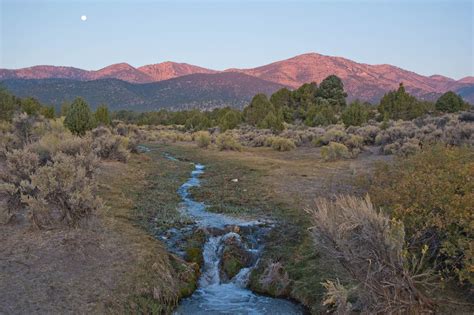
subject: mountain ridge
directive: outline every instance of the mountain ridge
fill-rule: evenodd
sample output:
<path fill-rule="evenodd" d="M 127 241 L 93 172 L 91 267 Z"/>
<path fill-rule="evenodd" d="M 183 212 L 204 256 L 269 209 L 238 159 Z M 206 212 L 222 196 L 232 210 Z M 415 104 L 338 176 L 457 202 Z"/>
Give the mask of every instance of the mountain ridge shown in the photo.
<path fill-rule="evenodd" d="M 226 106 L 241 108 L 257 93 L 271 94 L 284 86 L 240 73 L 220 73 L 214 74 L 197 73 L 157 82 L 138 84 L 112 78 L 84 81 L 68 79 L 10 79 L 2 81 L 5 87 L 19 97 L 33 96 L 39 99 L 42 103 L 54 105 L 57 109 L 65 101 L 69 102 L 78 97 L 82 97 L 94 108 L 105 103 L 113 110 L 127 109 L 141 111 L 157 110 L 161 108 L 176 109 L 188 109 L 192 108 L 209 109 Z"/>
<path fill-rule="evenodd" d="M 419 98 L 431 100 L 436 96 L 449 90 L 458 91 L 468 91 L 474 83 L 474 77 L 470 76 L 457 80 L 438 74 L 426 76 L 388 64 L 371 65 L 364 63 L 359 63 L 343 57 L 322 55 L 317 53 L 307 53 L 257 67 L 244 69 L 231 68 L 220 71 L 189 64 L 169 61 L 141 66 L 136 68 L 126 63 L 113 64 L 98 70 L 85 70 L 73 67 L 47 66 L 42 65 L 19 69 L 0 69 L 0 80 L 19 79 L 40 79 L 57 78 L 87 81 L 105 79 L 117 79 L 131 83 L 142 84 L 159 82 L 194 74 L 201 74 L 240 73 L 294 89 L 305 83 L 312 82 L 320 83 L 325 77 L 334 74 L 341 78 L 350 99 L 360 99 L 365 101 L 376 102 L 387 92 L 397 88 L 402 81 L 407 90 Z M 470 102 L 474 102 L 474 98 L 471 93 L 464 93 L 465 99 Z M 237 80 L 234 84 L 240 84 Z"/>

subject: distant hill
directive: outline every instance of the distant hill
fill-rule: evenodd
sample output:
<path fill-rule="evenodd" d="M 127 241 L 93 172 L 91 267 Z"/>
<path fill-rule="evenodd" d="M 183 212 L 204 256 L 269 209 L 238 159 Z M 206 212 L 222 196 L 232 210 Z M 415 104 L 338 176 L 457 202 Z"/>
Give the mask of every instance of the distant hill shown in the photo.
<path fill-rule="evenodd" d="M 319 83 L 326 77 L 332 74 L 339 76 L 343 80 L 349 99 L 359 99 L 377 103 L 386 92 L 397 88 L 401 81 L 409 92 L 422 99 L 433 100 L 443 93 L 449 90 L 459 92 L 468 101 L 474 104 L 474 95 L 468 92 L 474 85 L 474 77 L 467 77 L 460 80 L 456 80 L 440 75 L 425 76 L 390 65 L 372 65 L 360 63 L 341 57 L 327 56 L 315 53 L 310 53 L 250 69 L 229 69 L 221 72 L 184 63 L 166 62 L 148 65 L 136 68 L 126 63 L 115 64 L 96 71 L 91 71 L 70 67 L 40 66 L 14 70 L 0 69 L 0 80 L 23 79 L 70 79 L 80 81 L 93 81 L 103 79 L 117 79 L 131 83 L 154 83 L 195 74 L 216 75 L 215 80 L 220 81 L 223 77 L 218 74 L 229 73 L 239 73 L 269 82 L 295 89 L 304 83 L 311 82 Z M 226 83 L 224 87 L 218 85 L 212 89 L 212 93 L 216 93 L 214 99 L 219 99 L 230 90 L 233 84 L 238 89 L 242 89 L 242 77 L 232 76 L 226 78 Z M 43 82 L 21 84 L 16 81 L 15 86 L 23 86 L 20 92 L 28 94 L 26 86 L 31 89 L 29 95 L 36 95 L 41 92 L 33 85 L 38 84 L 43 85 Z M 171 95 L 166 95 L 164 91 L 160 92 L 162 97 L 175 106 L 188 106 L 190 101 L 180 104 L 169 101 L 179 99 L 175 90 L 171 89 Z M 118 104 L 117 98 L 120 94 L 112 96 L 113 102 Z M 106 90 L 116 88 L 116 83 L 112 83 Z M 246 98 L 242 98 L 237 103 L 241 104 L 245 102 Z M 124 99 L 122 104 L 129 103 L 129 99 Z M 103 100 L 107 103 L 111 103 L 107 98 Z M 81 84 L 74 84 L 75 89 Z"/>
<path fill-rule="evenodd" d="M 13 70 L 9 69 L 0 69 L 0 80 L 13 79 L 37 79 L 62 78 L 85 81 L 109 78 L 113 78 L 133 83 L 151 83 L 196 73 L 215 73 L 216 71 L 203 68 L 183 63 L 164 62 L 156 64 L 148 65 L 139 68 L 135 68 L 127 63 L 114 64 L 98 70 L 89 71 L 71 67 L 43 66 L 35 66 L 27 68 Z"/>
<path fill-rule="evenodd" d="M 63 79 L 9 79 L 1 82 L 6 88 L 19 97 L 34 96 L 44 103 L 58 106 L 65 101 L 70 101 L 80 96 L 87 100 L 94 108 L 103 103 L 107 104 L 112 110 L 127 109 L 141 111 L 150 111 L 162 108 L 179 109 L 193 108 L 208 109 L 219 107 L 230 106 L 240 108 L 250 101 L 253 96 L 258 93 L 264 93 L 269 95 L 284 86 L 240 73 L 227 72 L 214 74 L 194 74 L 158 82 L 143 84 L 135 84 L 116 79 L 105 79 L 86 81 Z"/>
<path fill-rule="evenodd" d="M 439 75 L 428 77 L 390 65 L 371 65 L 355 62 L 345 58 L 321 55 L 316 53 L 308 53 L 285 60 L 276 62 L 256 68 L 246 69 L 230 69 L 226 71 L 240 72 L 291 87 L 296 88 L 307 82 L 315 82 L 319 83 L 328 76 L 334 74 L 342 79 L 350 99 L 358 98 L 376 103 L 386 92 L 397 88 L 400 82 L 403 82 L 408 91 L 420 98 L 426 98 L 430 99 L 450 89 L 456 90 L 461 87 L 472 84 L 471 76 L 458 81 Z"/>

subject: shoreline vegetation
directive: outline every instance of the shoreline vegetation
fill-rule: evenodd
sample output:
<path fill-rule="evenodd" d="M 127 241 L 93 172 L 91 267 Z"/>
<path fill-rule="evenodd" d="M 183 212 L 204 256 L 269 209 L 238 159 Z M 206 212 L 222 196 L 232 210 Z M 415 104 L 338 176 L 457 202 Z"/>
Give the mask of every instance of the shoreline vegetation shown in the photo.
<path fill-rule="evenodd" d="M 127 112 L 110 113 L 105 105 L 94 111 L 81 99 L 65 105 L 58 119 L 53 110 L 30 98 L 20 99 L 0 90 L 0 195 L 2 244 L 0 266 L 4 271 L 0 285 L 0 312 L 12 313 L 47 312 L 170 313 L 180 300 L 196 289 L 202 261 L 202 235 L 198 233 L 186 241 L 184 259 L 168 251 L 158 237 L 169 229 L 190 223 L 178 211 L 180 199 L 176 191 L 187 179 L 192 168 L 191 161 L 206 164 L 201 186 L 192 189 L 193 198 L 209 205 L 207 210 L 239 217 L 275 220 L 276 226 L 267 237 L 261 260 L 251 273 L 249 287 L 257 293 L 299 301 L 312 313 L 437 312 L 472 313 L 473 255 L 472 218 L 474 154 L 474 114 L 471 107 L 454 94 L 443 95 L 435 104 L 417 100 L 400 88 L 387 94 L 378 106 L 356 102 L 347 105 L 342 82 L 332 75 L 319 85 L 307 84 L 294 91 L 283 89 L 270 96 L 257 95 L 242 112 L 228 108 L 206 112 L 193 111 L 134 114 Z M 182 161 L 176 164 L 165 157 L 166 152 Z M 152 150 L 143 154 L 141 144 Z M 363 275 L 360 270 L 372 271 Z"/>

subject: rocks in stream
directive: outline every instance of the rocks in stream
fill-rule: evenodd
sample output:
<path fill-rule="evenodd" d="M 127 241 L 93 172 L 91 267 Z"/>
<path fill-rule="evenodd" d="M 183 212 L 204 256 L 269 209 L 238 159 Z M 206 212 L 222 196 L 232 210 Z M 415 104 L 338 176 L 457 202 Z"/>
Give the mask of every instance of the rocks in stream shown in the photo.
<path fill-rule="evenodd" d="M 257 292 L 268 294 L 275 297 L 283 297 L 288 296 L 291 289 L 291 281 L 288 274 L 283 265 L 279 262 L 267 261 L 265 260 L 260 263 L 257 269 L 258 272 L 252 273 L 251 278 L 250 287 Z"/>
<path fill-rule="evenodd" d="M 238 274 L 241 269 L 245 268 L 250 266 L 252 262 L 252 255 L 250 251 L 245 247 L 241 240 L 240 236 L 236 233 L 233 232 L 226 235 L 227 237 L 223 238 L 222 245 L 222 249 L 220 264 L 220 269 L 221 277 L 224 281 L 228 281 Z"/>

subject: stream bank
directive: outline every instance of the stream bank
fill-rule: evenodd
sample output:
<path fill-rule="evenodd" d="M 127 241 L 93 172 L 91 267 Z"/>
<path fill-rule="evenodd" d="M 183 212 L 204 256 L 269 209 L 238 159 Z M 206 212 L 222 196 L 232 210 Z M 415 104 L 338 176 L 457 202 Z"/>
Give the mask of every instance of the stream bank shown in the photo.
<path fill-rule="evenodd" d="M 201 267 L 201 273 L 198 284 L 198 288 L 190 297 L 183 299 L 174 313 L 179 314 L 250 314 L 303 314 L 303 308 L 287 300 L 258 295 L 247 289 L 250 274 L 260 258 L 263 246 L 263 239 L 274 226 L 273 222 L 266 220 L 256 220 L 248 221 L 241 219 L 207 211 L 205 203 L 194 200 L 191 195 L 189 189 L 200 186 L 200 176 L 205 172 L 205 165 L 196 163 L 189 179 L 178 190 L 178 195 L 182 198 L 179 210 L 181 214 L 194 222 L 179 228 L 174 227 L 157 236 L 166 244 L 169 250 L 184 258 L 190 259 L 190 251 L 186 241 L 197 235 L 202 242 L 202 257 L 194 258 Z M 164 157 L 176 163 L 185 163 L 166 153 Z M 198 256 L 194 251 L 194 256 Z"/>

